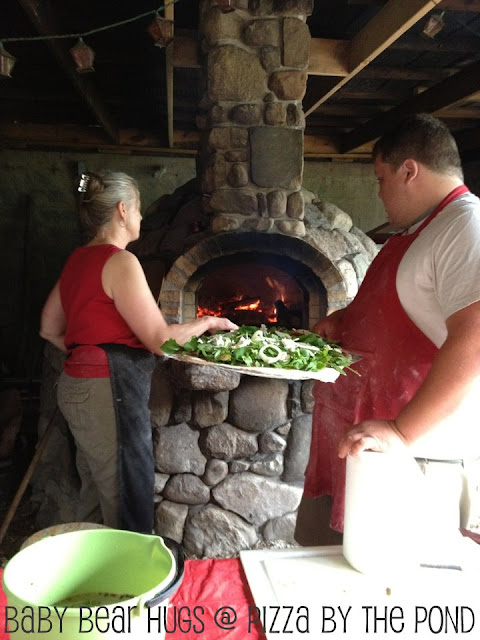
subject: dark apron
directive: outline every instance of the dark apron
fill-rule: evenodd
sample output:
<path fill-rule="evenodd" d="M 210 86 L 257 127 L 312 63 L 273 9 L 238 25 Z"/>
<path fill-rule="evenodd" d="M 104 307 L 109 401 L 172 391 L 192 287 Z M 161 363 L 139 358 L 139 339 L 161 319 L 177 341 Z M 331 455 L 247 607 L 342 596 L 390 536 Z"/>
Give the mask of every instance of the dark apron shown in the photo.
<path fill-rule="evenodd" d="M 151 385 L 151 378 L 156 361 L 156 357 L 146 350 L 112 343 L 98 345 L 107 353 L 110 370 L 110 375 L 117 425 L 119 496 L 119 528 L 149 534 L 153 532 L 154 490 L 154 464 L 151 421 L 148 405 Z"/>

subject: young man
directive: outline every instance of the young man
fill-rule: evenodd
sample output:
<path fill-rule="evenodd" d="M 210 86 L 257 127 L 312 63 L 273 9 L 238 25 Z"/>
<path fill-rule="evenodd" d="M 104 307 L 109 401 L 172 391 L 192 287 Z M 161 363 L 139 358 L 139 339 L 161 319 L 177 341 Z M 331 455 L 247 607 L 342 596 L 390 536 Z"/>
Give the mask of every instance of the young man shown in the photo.
<path fill-rule="evenodd" d="M 296 536 L 301 544 L 329 543 L 316 524 L 317 536 L 309 536 L 309 528 L 313 530 L 309 514 L 325 519 L 325 500 L 318 496 L 332 496 L 330 527 L 342 532 L 345 488 L 345 457 L 367 449 L 383 452 L 406 446 L 425 468 L 450 475 L 455 466 L 456 485 L 460 488 L 463 462 L 480 457 L 480 428 L 476 425 L 480 398 L 480 200 L 465 187 L 457 146 L 447 127 L 434 117 L 418 113 L 407 118 L 396 128 L 377 141 L 373 151 L 375 173 L 379 182 L 379 193 L 388 215 L 389 222 L 400 230 L 382 249 L 370 267 L 356 297 L 348 307 L 329 316 L 316 325 L 315 330 L 330 339 L 337 339 L 345 349 L 362 354 L 362 359 L 356 367 L 362 377 L 347 375 L 332 385 L 317 383 L 314 389 L 315 402 L 310 460 L 307 467 L 303 501 L 299 513 Z"/>

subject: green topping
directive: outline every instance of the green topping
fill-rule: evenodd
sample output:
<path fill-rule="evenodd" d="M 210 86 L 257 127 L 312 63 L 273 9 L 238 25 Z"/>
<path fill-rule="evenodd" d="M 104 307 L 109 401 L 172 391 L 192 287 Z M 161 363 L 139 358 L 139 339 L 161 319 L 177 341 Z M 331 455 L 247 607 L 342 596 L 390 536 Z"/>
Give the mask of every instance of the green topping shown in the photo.
<path fill-rule="evenodd" d="M 211 362 L 226 363 L 231 365 L 253 367 L 269 367 L 316 372 L 328 367 L 345 374 L 344 370 L 352 363 L 352 358 L 341 350 L 337 343 L 329 341 L 312 332 L 289 331 L 263 325 L 259 327 L 243 325 L 233 332 L 219 332 L 210 336 L 193 337 L 182 347 L 173 339 L 166 341 L 161 348 L 164 353 L 169 355 L 182 353 L 199 357 Z"/>

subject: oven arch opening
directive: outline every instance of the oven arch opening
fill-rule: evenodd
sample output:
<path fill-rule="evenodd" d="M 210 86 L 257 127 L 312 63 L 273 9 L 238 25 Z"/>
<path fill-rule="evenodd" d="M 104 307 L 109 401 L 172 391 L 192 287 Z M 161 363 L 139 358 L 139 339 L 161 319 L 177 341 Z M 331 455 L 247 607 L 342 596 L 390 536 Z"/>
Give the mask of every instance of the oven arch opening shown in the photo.
<path fill-rule="evenodd" d="M 327 297 L 325 288 L 319 279 L 308 266 L 290 257 L 254 252 L 245 252 L 216 258 L 199 268 L 186 284 L 184 291 L 184 300 L 189 302 L 184 309 L 184 317 L 190 319 L 204 315 L 222 315 L 230 318 L 234 323 L 253 325 L 269 324 L 288 328 L 308 328 L 327 313 Z"/>

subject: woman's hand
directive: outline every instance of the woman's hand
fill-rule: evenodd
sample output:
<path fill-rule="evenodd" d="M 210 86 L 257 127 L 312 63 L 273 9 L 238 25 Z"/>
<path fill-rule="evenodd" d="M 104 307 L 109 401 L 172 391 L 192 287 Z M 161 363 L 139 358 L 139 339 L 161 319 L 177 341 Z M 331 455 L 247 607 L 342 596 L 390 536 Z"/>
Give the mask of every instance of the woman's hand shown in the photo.
<path fill-rule="evenodd" d="M 209 318 L 211 325 L 207 330 L 213 333 L 220 331 L 228 331 L 228 330 L 232 331 L 238 329 L 238 325 L 235 324 L 228 319 L 229 318 L 221 317 L 209 316 Z"/>
<path fill-rule="evenodd" d="M 393 420 L 370 419 L 360 423 L 348 431 L 340 443 L 338 455 L 340 458 L 344 458 L 348 455 L 356 455 L 362 451 L 369 450 L 379 452 L 390 452 L 403 447 L 408 444 Z"/>

